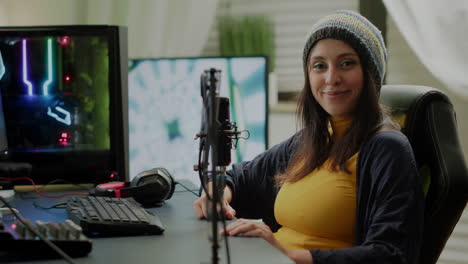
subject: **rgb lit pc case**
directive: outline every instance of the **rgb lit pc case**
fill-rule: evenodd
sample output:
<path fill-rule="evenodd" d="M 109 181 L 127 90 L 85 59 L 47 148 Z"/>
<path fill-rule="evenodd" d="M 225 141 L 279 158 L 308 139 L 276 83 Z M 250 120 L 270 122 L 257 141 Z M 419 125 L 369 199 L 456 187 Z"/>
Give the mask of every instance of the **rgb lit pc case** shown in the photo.
<path fill-rule="evenodd" d="M 33 167 L 31 177 L 38 183 L 45 183 L 59 179 L 75 183 L 98 183 L 116 179 L 128 180 L 127 89 L 128 64 L 127 53 L 127 28 L 117 26 L 79 26 L 0 27 L 0 51 L 3 63 L 0 87 L 8 145 L 8 157 L 9 161 L 30 163 Z"/>

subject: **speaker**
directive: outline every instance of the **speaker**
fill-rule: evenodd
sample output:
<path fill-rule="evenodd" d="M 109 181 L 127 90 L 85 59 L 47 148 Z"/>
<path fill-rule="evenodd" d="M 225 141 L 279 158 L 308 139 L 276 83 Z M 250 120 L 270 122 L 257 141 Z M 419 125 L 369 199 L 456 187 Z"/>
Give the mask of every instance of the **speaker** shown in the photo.
<path fill-rule="evenodd" d="M 136 175 L 130 183 L 118 182 L 112 182 L 98 185 L 94 191 L 94 195 L 98 196 L 115 197 L 119 198 L 132 197 L 141 204 L 145 206 L 157 206 L 162 204 L 166 200 L 170 199 L 174 193 L 175 185 L 174 177 L 164 168 L 159 167 L 144 171 Z"/>

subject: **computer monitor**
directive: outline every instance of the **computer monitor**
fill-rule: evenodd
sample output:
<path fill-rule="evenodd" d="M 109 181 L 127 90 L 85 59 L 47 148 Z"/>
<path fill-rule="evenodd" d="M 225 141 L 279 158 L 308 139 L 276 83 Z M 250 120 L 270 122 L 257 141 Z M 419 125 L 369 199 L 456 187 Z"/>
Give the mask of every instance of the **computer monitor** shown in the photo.
<path fill-rule="evenodd" d="M 67 26 L 0 27 L 0 51 L 4 67 L 4 71 L 0 79 L 0 88 L 8 145 L 8 160 L 12 162 L 26 162 L 32 165 L 31 177 L 37 183 L 47 183 L 57 180 L 74 183 L 98 183 L 113 180 L 128 180 L 128 140 L 127 79 L 128 75 L 127 32 L 126 27 L 101 25 L 77 25 Z"/>
<path fill-rule="evenodd" d="M 246 140 L 239 140 L 237 148 L 232 151 L 232 163 L 251 159 L 268 147 L 267 135 L 268 121 L 267 57 L 200 57 L 194 58 L 147 59 L 132 59 L 129 63 L 129 131 L 130 161 L 130 178 L 145 170 L 155 167 L 165 167 L 177 179 L 188 179 L 199 185 L 198 173 L 193 170 L 193 165 L 197 164 L 198 157 L 199 141 L 194 140 L 196 134 L 200 131 L 202 111 L 202 100 L 200 90 L 200 77 L 204 70 L 215 68 L 222 71 L 221 77 L 220 96 L 229 97 L 230 101 L 231 120 L 236 122 L 239 130 L 249 130 L 250 138 Z M 247 138 L 247 133 L 241 134 Z"/>

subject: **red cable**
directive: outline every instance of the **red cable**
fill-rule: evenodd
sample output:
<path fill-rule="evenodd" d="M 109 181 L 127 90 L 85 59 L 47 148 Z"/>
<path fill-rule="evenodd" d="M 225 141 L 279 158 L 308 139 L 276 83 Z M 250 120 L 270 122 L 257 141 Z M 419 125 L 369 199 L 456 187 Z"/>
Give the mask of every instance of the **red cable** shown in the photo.
<path fill-rule="evenodd" d="M 67 196 L 80 195 L 89 195 L 89 193 L 70 193 L 58 195 L 51 195 L 40 192 L 36 185 L 32 179 L 28 177 L 22 177 L 12 178 L 4 177 L 0 177 L 0 180 L 7 180 L 11 181 L 20 180 L 27 180 L 31 183 L 34 188 L 36 193 L 42 196 L 50 198 L 58 198 Z"/>

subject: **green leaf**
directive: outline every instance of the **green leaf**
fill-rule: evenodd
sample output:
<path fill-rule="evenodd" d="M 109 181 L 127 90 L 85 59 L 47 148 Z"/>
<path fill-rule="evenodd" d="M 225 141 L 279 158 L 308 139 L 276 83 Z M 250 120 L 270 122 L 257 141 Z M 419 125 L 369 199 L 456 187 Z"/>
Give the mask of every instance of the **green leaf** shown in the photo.
<path fill-rule="evenodd" d="M 218 23 L 220 54 L 223 56 L 268 56 L 269 62 L 269 70 L 270 72 L 274 71 L 275 54 L 274 35 L 274 25 L 268 16 L 260 15 L 256 15 L 254 16 L 241 16 L 237 17 L 229 16 L 222 16 L 218 18 Z"/>

